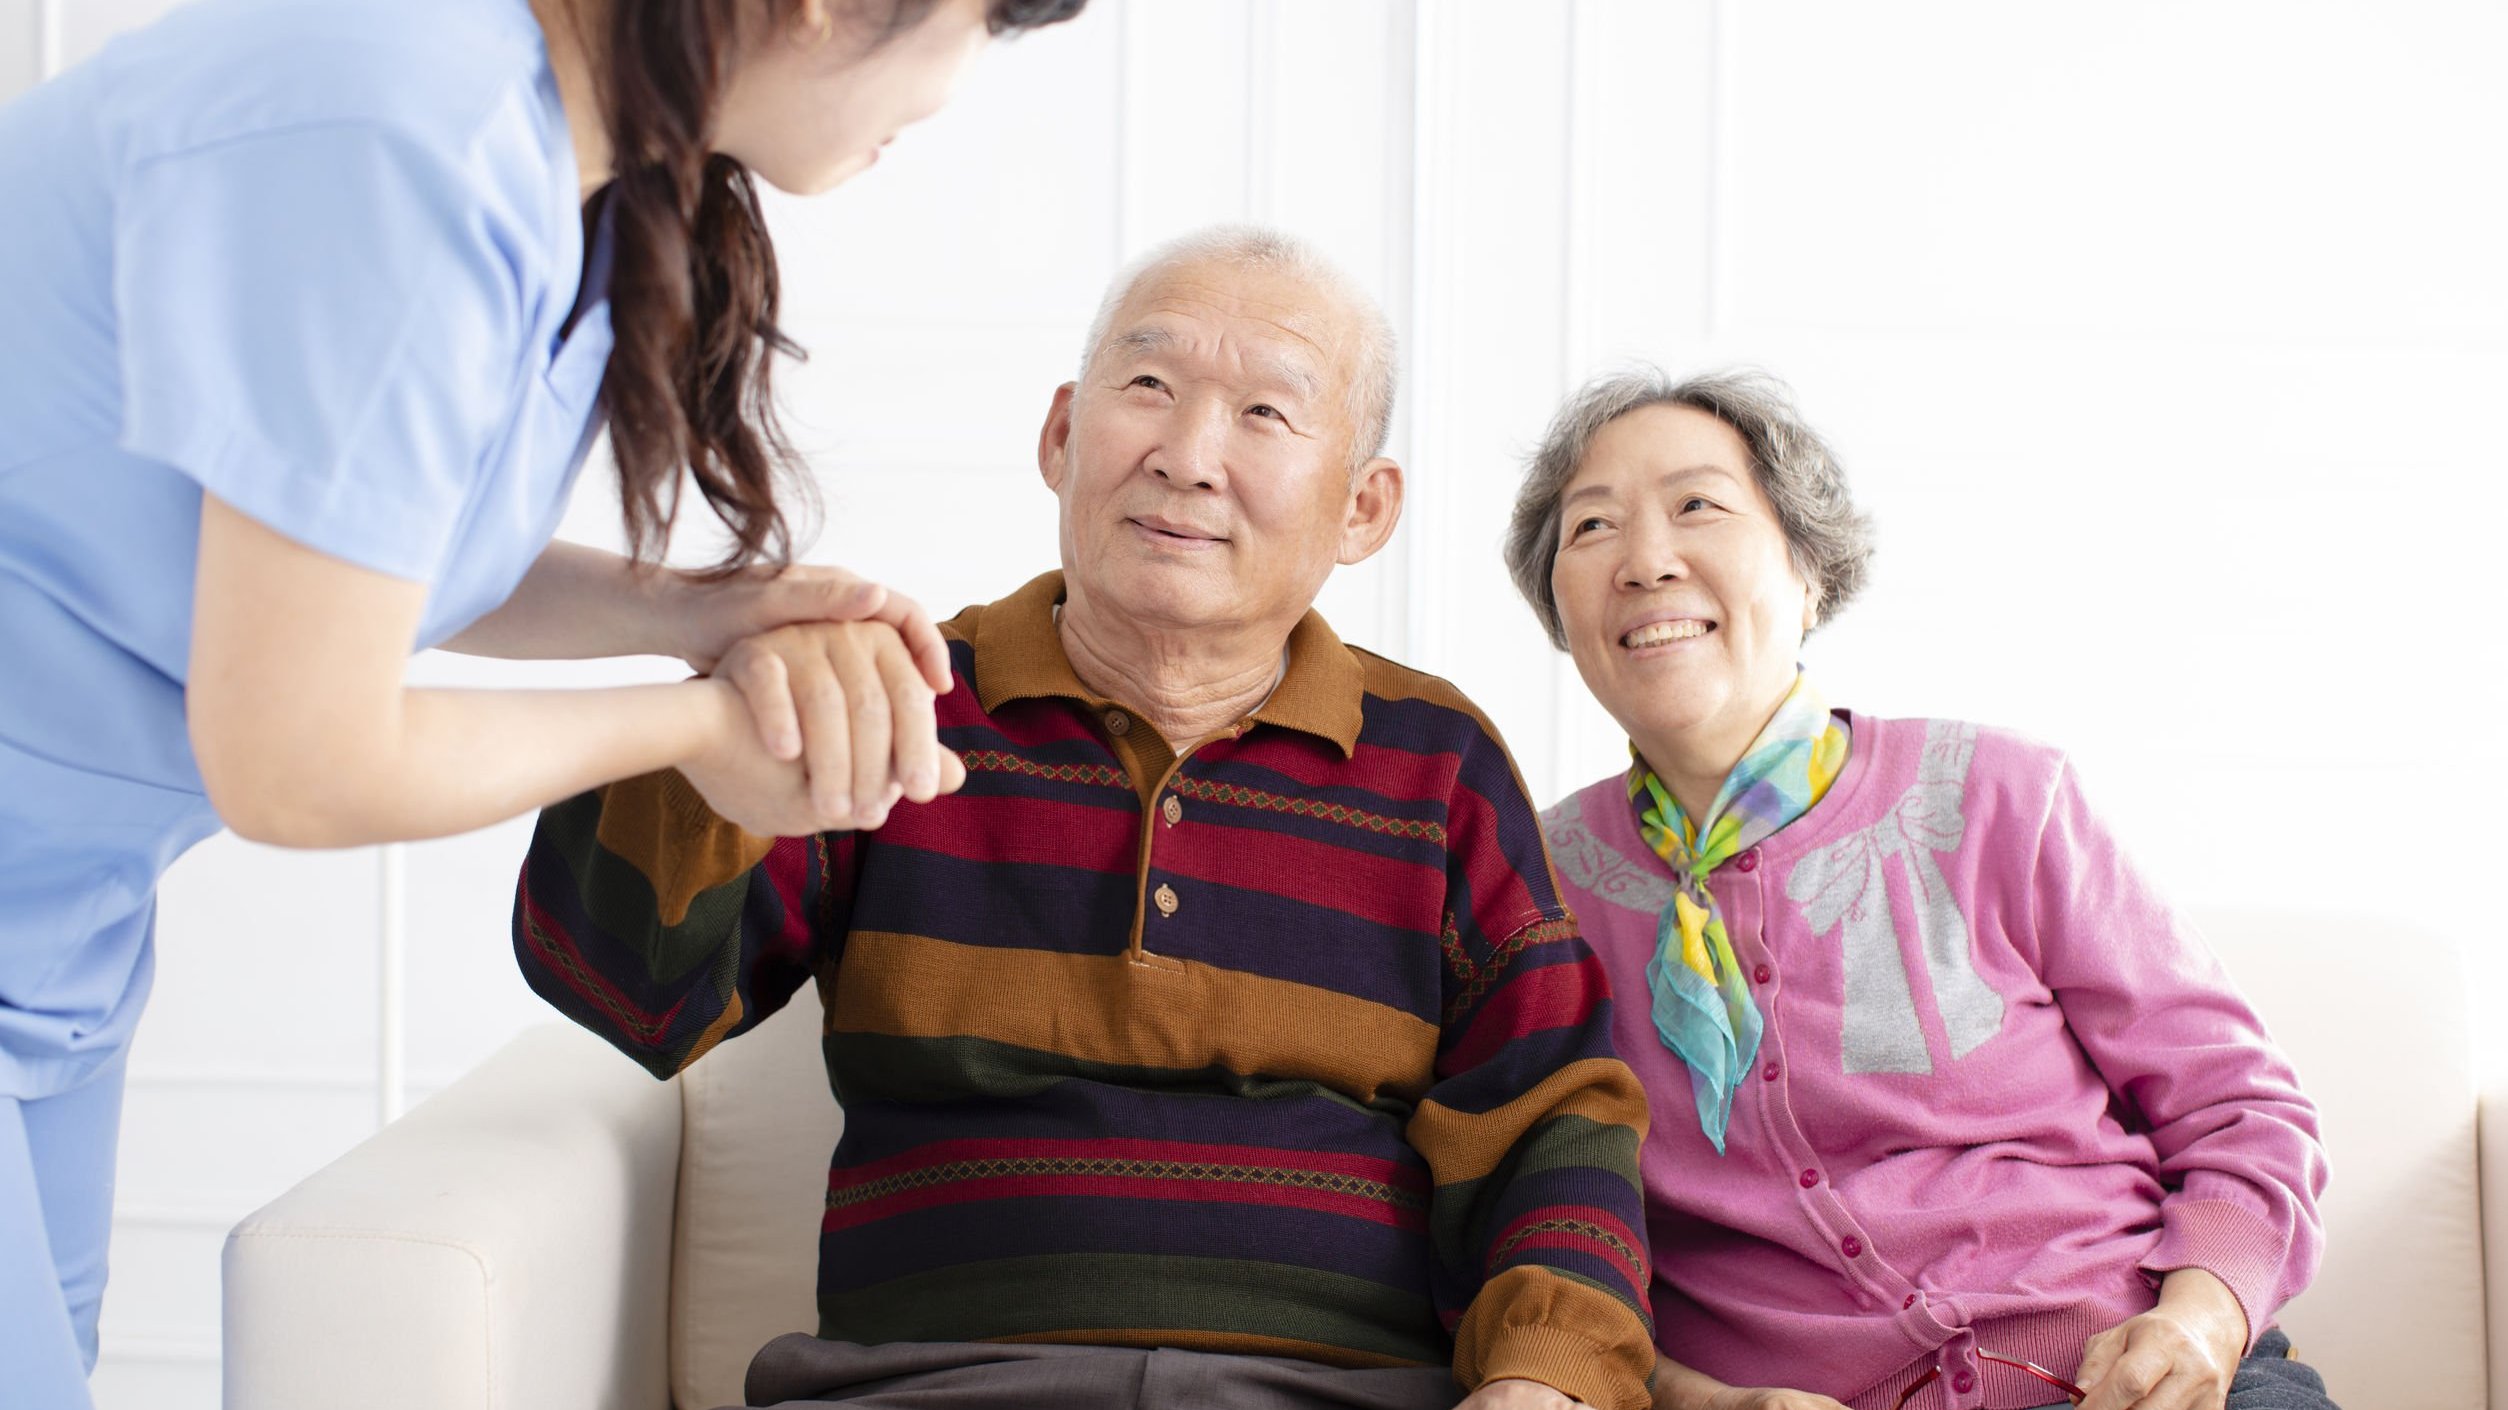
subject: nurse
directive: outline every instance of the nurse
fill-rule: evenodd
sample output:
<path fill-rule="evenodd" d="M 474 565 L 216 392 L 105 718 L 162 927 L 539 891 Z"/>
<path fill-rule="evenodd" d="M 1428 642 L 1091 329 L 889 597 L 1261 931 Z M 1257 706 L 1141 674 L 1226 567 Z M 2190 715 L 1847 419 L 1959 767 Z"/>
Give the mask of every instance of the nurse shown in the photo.
<path fill-rule="evenodd" d="M 753 181 L 809 193 L 859 173 L 898 129 L 933 112 L 986 36 L 1068 18 L 1085 0 L 199 0 L 0 111 L 0 925 L 0 1401 L 83 1406 L 96 1347 L 124 1054 L 149 988 L 154 883 L 169 861 L 221 825 L 286 846 L 344 846 L 474 829 L 622 776 L 685 763 L 757 781 L 717 805 L 764 831 L 874 824 L 899 796 L 926 799 L 958 777 L 933 738 L 929 692 L 949 679 L 937 634 L 918 608 L 833 570 L 776 572 L 792 547 L 779 492 L 791 462 L 768 401 L 778 280 Z M 893 653 L 854 665 L 889 708 L 855 714 L 788 700 L 769 678 L 559 693 L 413 690 L 401 684 L 408 653 L 432 645 L 502 656 L 679 655 L 704 670 L 746 634 L 811 617 L 882 617 L 900 628 Z M 685 576 L 550 540 L 596 427 L 610 427 L 630 543 L 652 558 L 689 480 L 732 539 L 723 573 Z"/>

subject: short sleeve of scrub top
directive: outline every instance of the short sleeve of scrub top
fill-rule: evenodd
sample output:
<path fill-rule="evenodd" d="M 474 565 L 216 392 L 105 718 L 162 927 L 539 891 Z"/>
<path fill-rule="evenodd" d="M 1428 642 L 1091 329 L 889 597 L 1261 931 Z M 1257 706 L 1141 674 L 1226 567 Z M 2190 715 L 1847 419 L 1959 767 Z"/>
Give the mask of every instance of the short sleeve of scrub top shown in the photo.
<path fill-rule="evenodd" d="M 588 252 L 569 131 L 529 0 L 193 0 L 0 110 L 0 189 L 42 193 L 0 210 L 0 586 L 0 1091 L 27 1097 L 66 1087 L 127 1042 L 148 989 L 154 884 L 167 863 L 216 827 L 189 750 L 183 703 L 203 492 L 308 546 L 369 570 L 426 584 L 428 601 L 413 649 L 441 639 L 503 600 L 554 534 L 587 444 L 611 344 L 598 247 Z"/>
<path fill-rule="evenodd" d="M 535 243 L 528 214 L 486 204 L 468 167 L 399 135 L 360 126 L 318 126 L 278 131 L 150 161 L 126 181 L 114 238 L 126 410 L 123 449 L 181 470 L 207 491 L 290 538 L 374 571 L 416 581 L 434 578 L 513 397 L 532 313 L 518 257 Z"/>

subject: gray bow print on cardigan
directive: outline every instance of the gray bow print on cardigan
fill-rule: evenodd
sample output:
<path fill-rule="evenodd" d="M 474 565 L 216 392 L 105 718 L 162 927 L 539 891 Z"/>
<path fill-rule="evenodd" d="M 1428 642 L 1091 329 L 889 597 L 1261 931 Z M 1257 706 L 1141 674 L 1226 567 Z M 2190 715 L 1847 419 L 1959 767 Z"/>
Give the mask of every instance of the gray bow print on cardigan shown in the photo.
<path fill-rule="evenodd" d="M 1844 972 L 1843 1061 L 1845 1072 L 1931 1073 L 1933 1067 L 1913 999 L 1905 956 L 1894 924 L 1884 862 L 1896 856 L 1908 873 L 1919 944 L 1954 1060 L 1965 1056 L 2000 1031 L 2004 1001 L 1976 972 L 1970 928 L 1934 856 L 1958 849 L 1965 832 L 1962 801 L 1977 736 L 1973 724 L 1937 721 L 1928 724 L 1917 781 L 1880 821 L 1806 856 L 1789 873 L 1786 888 L 1817 935 L 1840 929 Z"/>

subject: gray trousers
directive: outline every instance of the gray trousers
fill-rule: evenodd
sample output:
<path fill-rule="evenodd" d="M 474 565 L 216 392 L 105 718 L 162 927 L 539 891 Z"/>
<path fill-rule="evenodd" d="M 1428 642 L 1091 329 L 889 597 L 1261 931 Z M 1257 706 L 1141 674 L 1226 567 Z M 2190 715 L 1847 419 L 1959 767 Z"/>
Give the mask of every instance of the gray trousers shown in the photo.
<path fill-rule="evenodd" d="M 1348 1370 L 1288 1358 L 1054 1344 L 902 1343 L 873 1346 L 823 1340 L 796 1332 L 767 1343 L 749 1367 L 745 1390 L 748 1405 L 795 1410 L 827 1405 L 882 1410 L 1450 1410 L 1463 1397 L 1447 1368 Z"/>

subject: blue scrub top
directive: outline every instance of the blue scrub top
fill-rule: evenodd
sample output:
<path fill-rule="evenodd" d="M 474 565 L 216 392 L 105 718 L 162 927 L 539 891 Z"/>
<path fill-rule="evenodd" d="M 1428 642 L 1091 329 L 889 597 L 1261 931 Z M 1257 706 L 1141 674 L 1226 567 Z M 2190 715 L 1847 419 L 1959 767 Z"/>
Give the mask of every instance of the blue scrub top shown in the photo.
<path fill-rule="evenodd" d="M 540 30 L 525 0 L 198 0 L 0 111 L 0 1087 L 0 1094 L 37 1097 L 72 1085 L 126 1044 L 149 985 L 153 884 L 168 862 L 217 827 L 190 751 L 183 708 L 199 518 L 204 489 L 293 539 L 368 569 L 429 585 L 417 648 L 441 641 L 504 600 L 554 532 L 588 445 L 610 347 L 603 236 L 587 257 L 572 148 Z"/>

